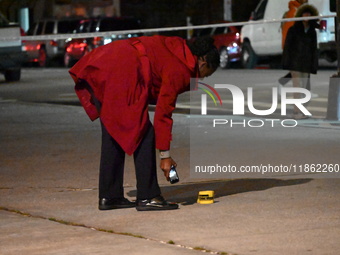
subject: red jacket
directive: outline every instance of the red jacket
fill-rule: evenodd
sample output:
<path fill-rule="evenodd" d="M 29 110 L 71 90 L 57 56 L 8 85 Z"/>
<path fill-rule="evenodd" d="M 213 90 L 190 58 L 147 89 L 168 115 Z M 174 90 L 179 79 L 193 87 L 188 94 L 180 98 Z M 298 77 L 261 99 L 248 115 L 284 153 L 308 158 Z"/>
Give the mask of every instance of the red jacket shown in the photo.
<path fill-rule="evenodd" d="M 142 37 L 116 41 L 96 49 L 83 57 L 74 67 L 70 69 L 70 73 L 76 84 L 76 92 L 86 112 L 93 121 L 99 116 L 93 104 L 89 91 L 79 82 L 85 79 L 93 91 L 95 96 L 102 104 L 100 115 L 101 120 L 110 134 L 120 145 L 125 152 L 131 155 L 138 146 L 149 125 L 148 103 L 157 103 L 154 118 L 154 123 L 156 139 L 156 147 L 161 150 L 170 150 L 171 133 L 173 121 L 172 113 L 175 108 L 177 96 L 181 93 L 190 90 L 190 78 L 198 77 L 197 62 L 197 57 L 192 54 L 184 39 L 176 37 L 153 36 L 151 37 Z"/>

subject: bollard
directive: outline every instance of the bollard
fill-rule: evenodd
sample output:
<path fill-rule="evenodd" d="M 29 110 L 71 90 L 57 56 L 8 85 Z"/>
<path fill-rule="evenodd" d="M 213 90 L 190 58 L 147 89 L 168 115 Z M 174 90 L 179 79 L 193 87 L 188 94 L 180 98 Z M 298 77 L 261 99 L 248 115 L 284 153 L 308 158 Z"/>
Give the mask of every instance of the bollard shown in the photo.
<path fill-rule="evenodd" d="M 332 5 L 331 4 L 332 11 L 336 11 L 337 12 L 337 16 L 335 19 L 336 44 L 337 52 L 337 68 L 338 72 L 334 76 L 330 78 L 330 83 L 329 87 L 328 100 L 327 114 L 326 119 L 331 120 L 335 120 L 339 121 L 340 119 L 340 64 L 340 0 L 336 0 L 336 6 Z M 333 10 L 335 6 L 336 10 Z"/>
<path fill-rule="evenodd" d="M 330 78 L 330 82 L 328 96 L 327 116 L 326 117 L 327 120 L 340 120 L 340 77 L 335 76 Z"/>

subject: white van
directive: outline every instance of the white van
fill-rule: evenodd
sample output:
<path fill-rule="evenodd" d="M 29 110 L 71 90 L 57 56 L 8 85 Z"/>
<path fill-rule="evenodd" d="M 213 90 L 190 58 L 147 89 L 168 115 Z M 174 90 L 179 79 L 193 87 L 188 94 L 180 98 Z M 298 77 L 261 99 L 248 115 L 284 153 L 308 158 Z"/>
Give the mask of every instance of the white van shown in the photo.
<path fill-rule="evenodd" d="M 242 64 L 244 68 L 253 68 L 256 64 L 259 58 L 277 57 L 282 55 L 282 39 L 281 22 L 276 22 L 274 23 L 248 24 L 243 26 L 241 31 L 242 53 Z M 325 18 L 320 21 L 321 29 L 317 30 L 320 58 L 323 58 L 331 62 L 335 61 L 337 57 L 335 39 L 335 23 L 334 18 Z M 286 11 L 288 11 L 288 4 L 290 0 L 261 0 L 252 15 L 251 20 L 255 21 L 281 19 Z M 335 8 L 335 4 L 336 0 L 309 0 L 308 3 L 315 6 L 318 10 L 320 16 L 332 15 L 336 15 L 336 12 L 332 12 L 331 9 Z"/>
<path fill-rule="evenodd" d="M 19 26 L 15 24 L 11 24 L 5 17 L 1 12 L 0 15 L 0 38 L 8 38 L 8 40 L 0 40 L 0 73 L 3 73 L 6 81 L 19 81 L 21 74 L 21 64 L 25 59 L 25 55 L 22 51 L 22 42 L 20 38 L 21 30 Z"/>

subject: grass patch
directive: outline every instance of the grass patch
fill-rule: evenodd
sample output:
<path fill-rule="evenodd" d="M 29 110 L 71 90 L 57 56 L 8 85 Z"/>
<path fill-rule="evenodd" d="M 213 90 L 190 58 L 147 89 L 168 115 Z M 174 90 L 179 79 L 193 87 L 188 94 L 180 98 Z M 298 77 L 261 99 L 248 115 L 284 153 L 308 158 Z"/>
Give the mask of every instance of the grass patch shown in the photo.
<path fill-rule="evenodd" d="M 211 252 L 211 250 L 208 250 L 202 247 L 195 247 L 192 249 L 205 252 Z"/>

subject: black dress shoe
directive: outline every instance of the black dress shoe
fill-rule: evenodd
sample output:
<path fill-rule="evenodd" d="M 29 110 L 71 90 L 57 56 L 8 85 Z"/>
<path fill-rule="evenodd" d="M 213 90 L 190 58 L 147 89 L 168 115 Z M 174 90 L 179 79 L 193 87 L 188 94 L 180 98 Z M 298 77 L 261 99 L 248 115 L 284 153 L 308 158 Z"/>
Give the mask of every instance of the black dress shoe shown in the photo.
<path fill-rule="evenodd" d="M 139 211 L 144 211 L 163 210 L 169 210 L 178 209 L 179 205 L 175 203 L 167 202 L 162 196 L 158 196 L 156 197 L 151 199 L 139 200 L 136 201 L 136 209 Z"/>
<path fill-rule="evenodd" d="M 131 208 L 136 206 L 137 205 L 133 202 L 132 202 L 125 198 L 117 198 L 111 199 L 101 198 L 103 199 L 99 199 L 99 210 L 107 210 L 116 209 Z"/>

